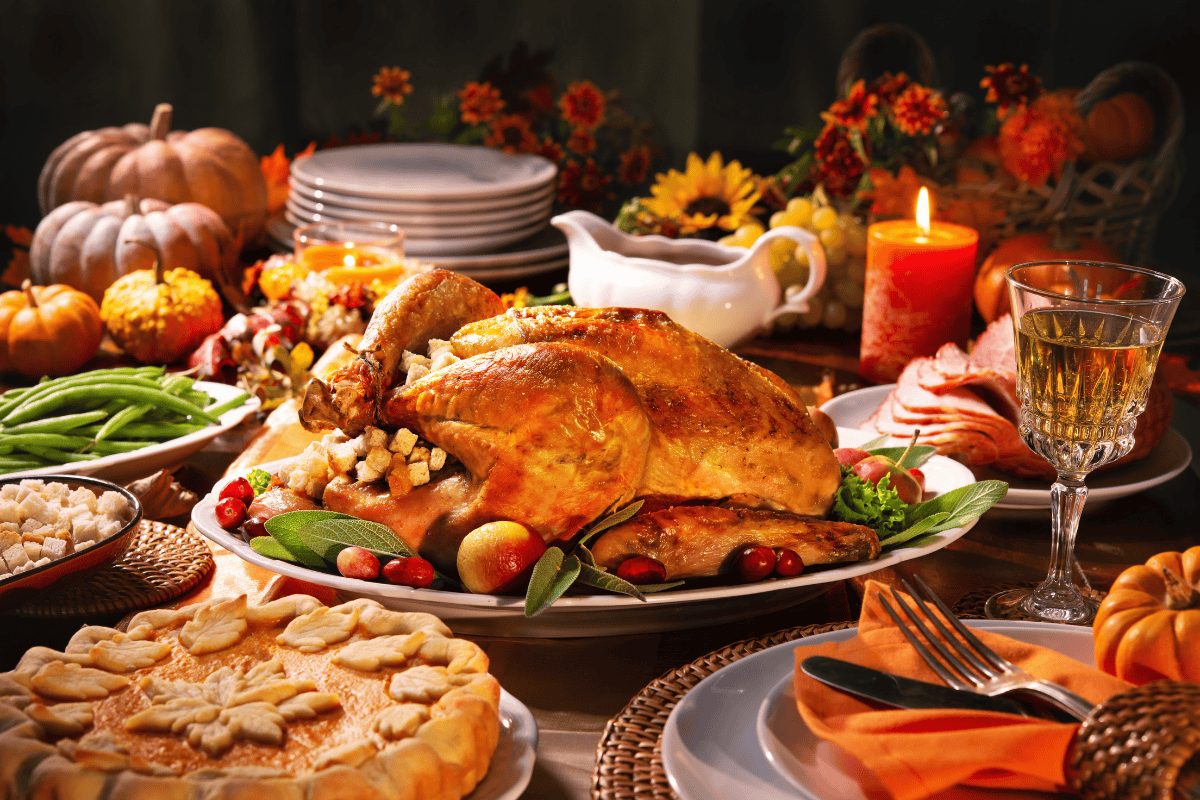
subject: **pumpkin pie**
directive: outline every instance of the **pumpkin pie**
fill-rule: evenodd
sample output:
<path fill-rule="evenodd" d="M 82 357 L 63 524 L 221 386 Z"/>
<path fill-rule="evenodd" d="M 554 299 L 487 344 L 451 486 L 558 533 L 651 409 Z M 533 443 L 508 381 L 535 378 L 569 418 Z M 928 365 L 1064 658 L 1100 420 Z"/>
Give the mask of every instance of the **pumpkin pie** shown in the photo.
<path fill-rule="evenodd" d="M 295 595 L 255 607 L 243 597 L 218 599 L 176 610 L 150 610 L 134 616 L 125 632 L 94 626 L 78 630 L 62 653 L 42 646 L 29 649 L 12 672 L 0 674 L 0 796 L 75 798 L 313 800 L 460 798 L 470 792 L 485 774 L 499 738 L 499 684 L 488 672 L 488 658 L 476 644 L 455 637 L 434 615 L 392 611 L 363 598 L 329 608 L 310 596 Z"/>

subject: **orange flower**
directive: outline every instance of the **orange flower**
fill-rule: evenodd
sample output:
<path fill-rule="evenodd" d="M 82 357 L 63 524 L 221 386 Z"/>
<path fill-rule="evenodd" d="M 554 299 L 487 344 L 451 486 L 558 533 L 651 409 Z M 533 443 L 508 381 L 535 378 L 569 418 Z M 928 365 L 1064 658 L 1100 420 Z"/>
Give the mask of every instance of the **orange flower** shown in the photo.
<path fill-rule="evenodd" d="M 557 163 L 562 160 L 565 154 L 561 146 L 551 137 L 548 136 L 544 138 L 540 147 L 535 153 L 555 163 Z"/>
<path fill-rule="evenodd" d="M 911 166 L 903 165 L 896 176 L 882 168 L 871 168 L 869 172 L 873 189 L 864 193 L 864 197 L 872 200 L 871 213 L 877 216 L 909 218 L 913 215 L 920 190 L 924 185 L 930 192 L 936 205 L 936 184 L 919 176 Z"/>
<path fill-rule="evenodd" d="M 911 136 L 927 134 L 932 131 L 936 123 L 949 115 L 946 103 L 941 94 L 927 87 L 915 83 L 910 85 L 898 95 L 892 105 L 893 120 L 901 132 Z"/>
<path fill-rule="evenodd" d="M 1041 187 L 1052 177 L 1059 178 L 1063 164 L 1076 158 L 1083 153 L 1085 124 L 1073 102 L 1063 94 L 1041 95 L 1027 106 L 1016 108 L 1006 119 L 999 130 L 999 151 L 1003 168 L 1032 187 Z"/>
<path fill-rule="evenodd" d="M 814 145 L 819 175 L 815 176 L 816 180 L 824 185 L 827 191 L 839 197 L 849 197 L 857 188 L 866 166 L 862 158 L 852 145 L 845 131 L 835 124 L 829 122 L 816 140 Z"/>
<path fill-rule="evenodd" d="M 614 196 L 606 188 L 611 182 L 612 178 L 603 174 L 592 158 L 588 158 L 585 164 L 581 165 L 578 161 L 572 159 L 565 164 L 560 172 L 558 188 L 558 201 L 569 208 L 580 208 L 597 213 L 601 212 L 604 201 Z"/>
<path fill-rule="evenodd" d="M 987 89 L 986 102 L 997 104 L 997 117 L 1003 121 L 1013 107 L 1023 107 L 1042 93 L 1040 79 L 1036 76 L 1029 74 L 1027 64 L 1017 68 L 1011 63 L 1006 63 L 996 67 L 988 66 L 984 69 L 990 74 L 981 80 L 980 86 Z"/>
<path fill-rule="evenodd" d="M 581 127 L 577 127 L 572 132 L 566 144 L 568 149 L 577 154 L 582 155 L 586 155 L 595 151 L 597 147 L 597 143 L 594 137 L 588 129 Z"/>
<path fill-rule="evenodd" d="M 411 73 L 397 67 L 383 67 L 373 78 L 374 84 L 371 91 L 374 96 L 381 96 L 387 101 L 396 105 L 402 105 L 404 101 L 404 95 L 412 93 L 413 87 L 408 83 Z"/>
<path fill-rule="evenodd" d="M 553 91 L 551 85 L 547 84 L 543 84 L 530 89 L 525 95 L 525 99 L 532 108 L 542 112 L 549 112 L 553 110 L 554 106 Z"/>
<path fill-rule="evenodd" d="M 563 119 L 575 128 L 585 128 L 592 131 L 604 120 L 606 98 L 592 82 L 584 80 L 571 83 L 559 100 L 559 106 Z"/>
<path fill-rule="evenodd" d="M 28 250 L 32 243 L 33 234 L 31 230 L 22 226 L 4 225 L 4 233 L 13 246 L 11 257 L 6 269 L 0 277 L 0 282 L 19 287 L 23 281 L 31 277 L 31 268 Z"/>
<path fill-rule="evenodd" d="M 647 178 L 651 161 L 651 154 L 650 147 L 645 144 L 633 146 L 628 150 L 620 154 L 619 158 L 618 177 L 622 183 L 630 185 L 640 184 Z"/>
<path fill-rule="evenodd" d="M 528 119 L 519 115 L 507 114 L 501 114 L 493 121 L 485 140 L 485 146 L 498 147 L 509 153 L 524 152 L 530 153 L 539 151 L 540 145 L 530 128 L 530 123 Z"/>
<path fill-rule="evenodd" d="M 905 72 L 900 72 L 893 76 L 890 72 L 886 72 L 874 80 L 868 90 L 878 96 L 880 103 L 889 105 L 894 102 L 897 96 L 913 82 Z"/>
<path fill-rule="evenodd" d="M 491 121 L 505 105 L 501 97 L 500 91 L 488 82 L 469 82 L 463 89 L 459 91 L 461 120 L 466 124 L 472 125 Z"/>
<path fill-rule="evenodd" d="M 864 81 L 859 80 L 852 85 L 846 98 L 833 103 L 827 112 L 822 112 L 820 116 L 825 121 L 849 129 L 855 129 L 864 134 L 870 118 L 878 114 L 878 96 L 867 92 Z"/>

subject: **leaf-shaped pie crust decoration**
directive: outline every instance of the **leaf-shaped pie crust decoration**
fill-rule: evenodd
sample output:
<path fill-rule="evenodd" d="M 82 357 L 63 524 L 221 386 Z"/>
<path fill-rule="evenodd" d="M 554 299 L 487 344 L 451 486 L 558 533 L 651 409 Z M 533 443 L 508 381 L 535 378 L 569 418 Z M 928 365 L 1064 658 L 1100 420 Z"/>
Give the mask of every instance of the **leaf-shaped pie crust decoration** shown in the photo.
<path fill-rule="evenodd" d="M 430 711 L 426 705 L 414 703 L 407 703 L 388 708 L 376 716 L 372 724 L 372 731 L 387 740 L 394 741 L 413 736 L 421 725 L 430 719 Z"/>
<path fill-rule="evenodd" d="M 246 597 L 242 595 L 235 599 L 211 605 L 202 606 L 191 620 L 184 624 L 180 632 L 179 641 L 191 654 L 196 655 L 226 649 L 240 640 L 248 628 L 248 624 L 245 619 Z"/>
<path fill-rule="evenodd" d="M 210 674 L 203 683 L 149 678 L 142 680 L 141 687 L 152 703 L 150 707 L 130 717 L 125 724 L 130 730 L 157 732 L 186 736 L 190 745 L 213 757 L 218 757 L 238 741 L 250 741 L 279 745 L 283 740 L 287 723 L 296 719 L 310 718 L 338 707 L 339 703 L 335 695 L 314 691 L 315 685 L 311 680 L 289 678 L 278 658 L 256 665 L 249 673 L 224 667 Z"/>
<path fill-rule="evenodd" d="M 118 634 L 110 640 L 99 642 L 90 649 L 88 653 L 94 665 L 111 672 L 120 673 L 129 672 L 150 666 L 170 653 L 170 646 L 162 642 L 135 639 L 124 634 Z"/>
<path fill-rule="evenodd" d="M 306 653 L 319 652 L 331 644 L 344 641 L 352 635 L 357 625 L 359 613 L 357 609 L 349 613 L 341 613 L 322 606 L 312 612 L 298 617 L 291 621 L 276 640 L 280 643 Z"/>
<path fill-rule="evenodd" d="M 92 725 L 94 717 L 93 704 L 89 702 L 79 702 L 75 703 L 57 703 L 49 706 L 39 703 L 33 703 L 25 710 L 30 718 L 41 725 L 50 735 L 58 737 L 76 737 L 83 733 Z"/>
<path fill-rule="evenodd" d="M 352 642 L 333 655 L 331 660 L 340 666 L 367 672 L 375 672 L 384 667 L 394 667 L 401 666 L 420 650 L 428 638 L 426 632 L 421 631 L 408 635 L 388 635 Z"/>
<path fill-rule="evenodd" d="M 129 679 L 119 675 L 114 675 L 108 672 L 61 661 L 53 661 L 44 665 L 31 679 L 31 688 L 38 694 L 49 699 L 73 701 L 100 699 L 106 697 L 113 691 L 123 688 L 129 684 Z"/>

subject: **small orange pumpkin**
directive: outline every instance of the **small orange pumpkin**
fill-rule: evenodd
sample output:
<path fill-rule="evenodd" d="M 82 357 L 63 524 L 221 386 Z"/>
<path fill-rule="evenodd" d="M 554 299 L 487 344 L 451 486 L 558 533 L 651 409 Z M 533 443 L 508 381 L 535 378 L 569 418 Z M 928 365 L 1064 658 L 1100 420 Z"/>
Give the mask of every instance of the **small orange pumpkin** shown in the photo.
<path fill-rule="evenodd" d="M 1148 145 L 1154 132 L 1154 112 L 1148 101 L 1140 94 L 1133 92 L 1124 92 L 1096 103 L 1086 117 L 1087 133 L 1085 139 L 1086 148 L 1080 159 L 1091 164 L 1098 161 L 1121 161 L 1137 157 Z"/>
<path fill-rule="evenodd" d="M 0 372 L 15 372 L 29 377 L 60 376 L 75 372 L 95 355 L 101 342 L 103 330 L 98 304 L 89 296 L 66 285 L 34 286 L 26 279 L 20 289 L 0 294 Z"/>
<path fill-rule="evenodd" d="M 1182 552 L 1167 552 L 1154 555 L 1143 565 L 1132 566 L 1120 574 L 1098 610 L 1093 625 L 1096 664 L 1106 672 L 1136 684 L 1162 679 L 1200 681 L 1200 545 Z"/>
<path fill-rule="evenodd" d="M 1075 236 L 1064 228 L 1053 232 L 1019 234 L 1001 242 L 980 266 L 974 285 L 974 295 L 976 306 L 984 320 L 990 323 L 1010 311 L 1010 300 L 1004 275 L 1007 268 L 1018 263 L 1068 258 L 1075 260 L 1110 262 L 1120 261 L 1120 254 L 1113 248 L 1100 240 Z"/>

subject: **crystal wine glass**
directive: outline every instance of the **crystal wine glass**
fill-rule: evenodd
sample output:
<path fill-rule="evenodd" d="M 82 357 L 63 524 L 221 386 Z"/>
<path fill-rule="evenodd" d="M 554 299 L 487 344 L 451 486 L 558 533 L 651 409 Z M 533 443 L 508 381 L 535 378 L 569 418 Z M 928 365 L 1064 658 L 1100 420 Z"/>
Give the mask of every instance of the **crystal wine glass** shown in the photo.
<path fill-rule="evenodd" d="M 1016 337 L 1017 387 L 1021 404 L 1020 435 L 1025 443 L 1054 466 L 1058 477 L 1051 489 L 1052 542 L 1049 575 L 1039 587 L 1002 592 L 987 600 L 987 616 L 1005 618 L 1027 615 L 1047 621 L 1086 624 L 1095 614 L 1095 605 L 1078 591 L 1071 578 L 1075 539 L 1087 492 L 1085 477 L 1093 470 L 1130 452 L 1137 416 L 1144 410 L 1151 381 L 1169 324 L 1185 290 L 1180 280 L 1137 267 L 1078 261 L 1041 261 L 1015 265 L 1006 271 Z"/>

